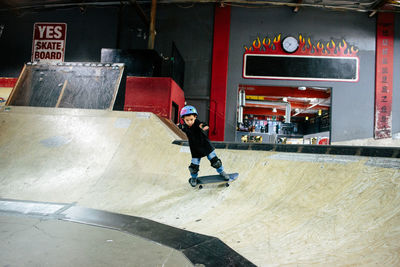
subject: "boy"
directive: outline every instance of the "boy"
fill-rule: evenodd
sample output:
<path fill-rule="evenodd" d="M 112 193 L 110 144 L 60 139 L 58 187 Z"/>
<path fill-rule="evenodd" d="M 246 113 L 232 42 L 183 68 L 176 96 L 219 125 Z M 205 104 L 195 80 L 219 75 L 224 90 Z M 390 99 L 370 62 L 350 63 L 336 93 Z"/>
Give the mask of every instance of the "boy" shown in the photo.
<path fill-rule="evenodd" d="M 214 167 L 217 171 L 225 180 L 229 180 L 229 176 L 224 171 L 221 160 L 217 156 L 214 149 L 204 131 L 208 130 L 209 127 L 204 123 L 199 121 L 197 118 L 198 114 L 196 108 L 192 106 L 186 106 L 181 109 L 180 116 L 184 120 L 184 124 L 179 126 L 186 134 L 188 138 L 189 142 L 190 149 L 192 157 L 191 163 L 189 169 L 192 179 L 190 179 L 191 186 L 196 186 L 197 182 L 197 178 L 199 169 L 200 161 L 202 157 L 206 156 L 210 162 L 212 167 Z"/>

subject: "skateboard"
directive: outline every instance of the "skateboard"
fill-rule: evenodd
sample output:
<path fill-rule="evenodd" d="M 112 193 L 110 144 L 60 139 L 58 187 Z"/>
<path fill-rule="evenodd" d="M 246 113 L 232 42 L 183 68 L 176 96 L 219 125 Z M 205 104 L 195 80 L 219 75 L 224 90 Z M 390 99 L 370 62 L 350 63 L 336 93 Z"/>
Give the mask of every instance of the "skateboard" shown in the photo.
<path fill-rule="evenodd" d="M 197 187 L 200 189 L 201 189 L 207 184 L 225 184 L 226 187 L 228 187 L 230 183 L 231 182 L 237 179 L 239 175 L 238 173 L 232 173 L 227 175 L 231 178 L 228 180 L 226 180 L 221 176 L 219 174 L 215 175 L 202 176 L 197 178 L 197 184 L 193 185 L 192 182 L 191 184 L 192 178 L 189 179 L 189 184 L 193 187 Z"/>

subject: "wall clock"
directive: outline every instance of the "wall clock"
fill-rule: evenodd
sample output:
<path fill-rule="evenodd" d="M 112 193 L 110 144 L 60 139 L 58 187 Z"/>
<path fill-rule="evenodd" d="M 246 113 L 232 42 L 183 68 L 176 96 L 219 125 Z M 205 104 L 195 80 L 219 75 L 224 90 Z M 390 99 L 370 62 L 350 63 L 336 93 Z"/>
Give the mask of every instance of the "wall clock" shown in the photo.
<path fill-rule="evenodd" d="M 297 39 L 295 37 L 289 36 L 285 38 L 284 38 L 281 43 L 282 47 L 283 50 L 288 53 L 292 53 L 296 52 L 299 47 L 299 43 Z"/>

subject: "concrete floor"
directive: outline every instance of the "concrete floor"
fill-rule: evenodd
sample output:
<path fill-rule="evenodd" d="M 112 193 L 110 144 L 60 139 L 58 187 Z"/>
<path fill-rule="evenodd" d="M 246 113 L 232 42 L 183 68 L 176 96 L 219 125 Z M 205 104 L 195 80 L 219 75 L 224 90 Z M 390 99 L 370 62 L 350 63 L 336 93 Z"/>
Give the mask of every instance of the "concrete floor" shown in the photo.
<path fill-rule="evenodd" d="M 143 218 L 76 206 L 76 203 L 55 203 L 0 199 L 0 266 L 97 266 L 194 266 L 239 266 L 254 267 L 254 265 L 216 238 L 180 229 Z"/>
<path fill-rule="evenodd" d="M 142 238 L 115 230 L 64 221 L 5 214 L 0 214 L 0 266 L 57 266 L 61 267 L 74 266 L 169 266 L 194 266 L 181 252 Z"/>
<path fill-rule="evenodd" d="M 195 191 L 188 185 L 190 156 L 188 148 L 170 144 L 177 136 L 155 116 L 147 113 L 131 113 L 102 111 L 13 107 L 8 111 L 0 112 L 0 198 L 51 202 L 74 203 L 79 206 L 143 217 L 182 229 L 217 237 L 243 256 L 258 266 L 342 266 L 346 265 L 365 266 L 398 266 L 400 262 L 400 159 L 270 152 L 228 150 L 220 149 L 216 151 L 228 172 L 240 172 L 239 179 L 226 188 L 212 188 Z M 202 160 L 200 174 L 205 175 L 214 173 L 207 160 Z"/>

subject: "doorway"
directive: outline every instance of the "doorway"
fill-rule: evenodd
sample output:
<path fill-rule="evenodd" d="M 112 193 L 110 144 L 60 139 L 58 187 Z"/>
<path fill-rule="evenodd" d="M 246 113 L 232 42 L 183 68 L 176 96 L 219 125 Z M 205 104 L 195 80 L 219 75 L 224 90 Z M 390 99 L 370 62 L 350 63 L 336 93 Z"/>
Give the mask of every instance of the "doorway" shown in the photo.
<path fill-rule="evenodd" d="M 275 143 L 292 144 L 313 144 L 326 145 L 330 144 L 331 120 L 331 94 L 332 88 L 327 87 L 291 86 L 278 86 L 246 85 L 240 84 L 238 91 L 238 100 L 236 142 L 243 142 Z"/>

